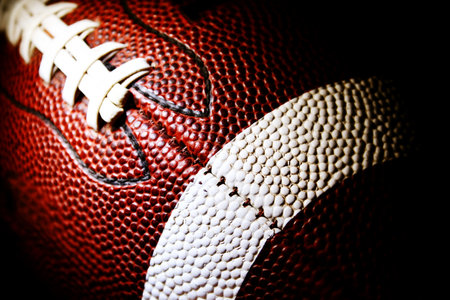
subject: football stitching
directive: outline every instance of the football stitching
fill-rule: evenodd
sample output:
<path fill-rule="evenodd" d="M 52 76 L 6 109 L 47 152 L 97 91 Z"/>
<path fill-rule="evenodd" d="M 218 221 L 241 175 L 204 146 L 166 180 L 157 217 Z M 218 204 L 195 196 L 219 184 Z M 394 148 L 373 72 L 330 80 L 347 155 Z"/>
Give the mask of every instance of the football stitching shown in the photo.
<path fill-rule="evenodd" d="M 231 197 L 236 196 L 240 198 L 245 199 L 242 203 L 243 208 L 244 207 L 249 207 L 249 206 L 257 210 L 256 218 L 264 218 L 270 223 L 269 228 L 272 229 L 276 229 L 283 230 L 277 224 L 276 220 L 271 220 L 271 218 L 265 216 L 263 207 L 261 207 L 257 208 L 256 206 L 252 205 L 250 198 L 242 196 L 239 192 L 237 186 L 229 185 L 227 184 L 225 176 L 221 176 L 220 178 L 216 177 L 218 176 L 214 174 L 213 175 L 211 165 L 207 165 L 207 170 L 203 172 L 204 175 L 209 174 L 219 179 L 217 186 L 224 185 L 228 187 L 231 191 L 231 192 L 227 195 Z"/>
<path fill-rule="evenodd" d="M 75 149 L 57 126 L 47 117 L 43 114 L 19 102 L 5 90 L 3 86 L 0 86 L 0 92 L 4 94 L 9 101 L 17 108 L 33 115 L 37 117 L 53 130 L 67 150 L 74 158 L 85 172 L 86 173 L 97 180 L 111 185 L 120 186 L 125 186 L 132 185 L 149 180 L 151 176 L 145 154 L 144 153 L 135 136 L 131 129 L 124 122 L 120 127 L 128 138 L 134 150 L 136 151 L 143 170 L 143 175 L 136 178 L 112 178 L 104 176 L 89 168 L 85 162 L 81 158 Z"/>
<path fill-rule="evenodd" d="M 240 198 L 245 199 L 242 203 L 241 205 L 244 207 L 249 207 L 249 206 L 257 210 L 256 218 L 258 219 L 260 218 L 264 218 L 270 223 L 269 228 L 273 230 L 274 229 L 282 230 L 282 228 L 278 226 L 276 220 L 272 220 L 272 219 L 264 215 L 264 211 L 263 207 L 257 207 L 252 204 L 250 198 L 242 196 L 239 192 L 237 186 L 227 184 L 225 176 L 221 176 L 220 178 L 216 175 L 212 173 L 212 170 L 211 165 L 207 165 L 207 170 L 203 172 L 204 175 L 209 174 L 210 174 L 220 180 L 217 182 L 217 186 L 224 185 L 228 187 L 231 191 L 228 195 L 228 196 L 233 197 L 231 196 L 236 196 Z"/>
<path fill-rule="evenodd" d="M 155 130 L 156 131 L 161 134 L 162 137 L 166 137 L 169 139 L 168 143 L 173 147 L 174 147 L 178 148 L 181 154 L 187 157 L 191 157 L 194 161 L 194 164 L 198 164 L 203 167 L 206 165 L 200 159 L 200 158 L 193 153 L 189 151 L 188 147 L 186 146 L 182 140 L 179 140 L 175 137 L 168 134 L 166 129 L 161 122 L 156 122 L 141 111 L 141 117 L 145 119 Z"/>
<path fill-rule="evenodd" d="M 39 70 L 39 75 L 45 82 L 49 84 L 55 70 L 59 70 L 66 75 L 66 82 L 62 92 L 62 99 L 73 107 L 75 95 L 77 90 L 81 91 L 89 101 L 86 119 L 88 125 L 98 131 L 98 117 L 107 123 L 111 122 L 124 112 L 124 99 L 132 82 L 148 73 L 150 67 L 145 59 L 137 58 L 127 61 L 112 71 L 108 70 L 100 59 L 109 56 L 126 45 L 113 42 L 106 42 L 94 48 L 90 48 L 84 40 L 99 24 L 90 20 L 81 20 L 68 26 L 61 18 L 76 8 L 77 4 L 69 3 L 57 3 L 46 5 L 37 0 L 31 1 L 22 0 L 11 5 L 5 14 L 6 24 L 6 34 L 10 42 L 15 45 L 20 41 L 19 52 L 26 63 L 30 61 L 33 49 L 37 48 L 42 54 Z"/>
<path fill-rule="evenodd" d="M 165 226 L 151 257 L 142 299 L 162 296 L 171 297 L 232 297 L 236 295 L 248 271 L 266 242 L 287 225 L 305 206 L 316 200 L 343 180 L 368 168 L 406 155 L 412 150 L 408 142 L 409 127 L 395 100 L 396 91 L 389 83 L 372 77 L 366 80 L 352 79 L 327 85 L 311 91 L 291 100 L 248 127 L 210 159 L 207 166 L 195 176 L 182 195 Z M 250 243 L 253 251 L 247 251 Z"/>
<path fill-rule="evenodd" d="M 124 10 L 131 20 L 149 32 L 178 47 L 188 56 L 193 59 L 194 62 L 199 68 L 200 75 L 203 77 L 205 86 L 204 89 L 206 96 L 206 108 L 202 111 L 198 111 L 183 107 L 151 92 L 150 90 L 136 83 L 132 84 L 131 87 L 148 99 L 162 106 L 163 107 L 184 115 L 195 117 L 208 117 L 210 114 L 212 102 L 212 86 L 209 77 L 210 75 L 208 69 L 202 59 L 191 49 L 187 45 L 148 25 L 135 14 L 132 11 L 128 5 L 126 0 L 121 0 L 120 3 Z"/>

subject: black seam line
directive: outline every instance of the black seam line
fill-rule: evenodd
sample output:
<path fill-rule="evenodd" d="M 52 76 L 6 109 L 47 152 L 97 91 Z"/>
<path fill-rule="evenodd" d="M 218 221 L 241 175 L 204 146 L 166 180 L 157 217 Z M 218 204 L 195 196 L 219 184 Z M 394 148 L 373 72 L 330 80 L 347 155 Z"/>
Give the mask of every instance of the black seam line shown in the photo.
<path fill-rule="evenodd" d="M 145 158 L 145 155 L 136 138 L 130 128 L 125 124 L 121 125 L 122 130 L 124 131 L 133 147 L 137 152 L 138 157 L 141 162 L 143 173 L 142 177 L 134 178 L 112 178 L 104 176 L 96 172 L 87 166 L 67 139 L 56 125 L 51 120 L 41 113 L 31 108 L 26 106 L 18 101 L 12 96 L 0 85 L 0 92 L 4 94 L 9 101 L 16 107 L 39 118 L 42 121 L 51 129 L 54 131 L 67 150 L 87 174 L 99 181 L 112 185 L 119 186 L 124 186 L 131 185 L 146 181 L 150 179 L 150 173 L 147 162 Z"/>
<path fill-rule="evenodd" d="M 144 96 L 165 108 L 167 108 L 175 112 L 189 116 L 198 117 L 208 117 L 210 114 L 212 101 L 211 88 L 211 82 L 209 78 L 209 72 L 205 64 L 199 56 L 191 49 L 186 45 L 176 39 L 171 37 L 166 34 L 155 29 L 147 24 L 134 14 L 128 5 L 126 0 L 121 0 L 120 3 L 124 10 L 134 22 L 149 32 L 178 47 L 188 56 L 193 59 L 195 64 L 199 67 L 201 76 L 203 77 L 205 85 L 206 101 L 207 101 L 206 108 L 202 111 L 194 110 L 179 106 L 175 103 L 168 100 L 163 97 L 154 94 L 153 92 L 146 88 L 141 86 L 136 82 L 131 87 Z"/>

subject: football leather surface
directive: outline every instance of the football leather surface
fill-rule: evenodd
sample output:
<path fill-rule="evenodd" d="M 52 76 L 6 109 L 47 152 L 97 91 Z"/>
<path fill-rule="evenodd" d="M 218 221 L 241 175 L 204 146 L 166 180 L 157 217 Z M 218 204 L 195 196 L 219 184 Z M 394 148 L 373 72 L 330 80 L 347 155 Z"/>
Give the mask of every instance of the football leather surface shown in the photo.
<path fill-rule="evenodd" d="M 364 16 L 353 16 L 344 9 L 326 10 L 289 1 L 114 1 L 71 1 L 75 7 L 59 18 L 68 26 L 85 19 L 98 24 L 81 39 L 92 49 L 110 41 L 125 45 L 113 54 L 99 60 L 111 74 L 133 59 L 141 59 L 145 73 L 125 84 L 127 89 L 119 115 L 110 122 L 100 117 L 94 127 L 87 118 L 95 101 L 83 93 L 83 85 L 98 79 L 88 70 L 78 85 L 72 106 L 62 96 L 72 71 L 63 72 L 55 59 L 49 83 L 40 74 L 45 55 L 33 47 L 28 63 L 20 53 L 25 34 L 14 44 L 6 33 L 0 34 L 0 157 L 2 234 L 13 249 L 19 270 L 10 282 L 20 278 L 32 289 L 23 293 L 65 299 L 195 299 L 237 298 L 260 299 L 388 299 L 401 292 L 407 264 L 402 254 L 404 222 L 416 202 L 405 184 L 412 175 L 410 158 L 416 150 L 413 131 L 404 100 L 394 80 L 400 77 L 385 45 L 393 41 L 375 26 L 364 27 Z M 35 26 L 45 28 L 45 18 Z M 48 1 L 45 6 L 57 5 L 57 1 Z M 96 85 L 84 89 L 96 91 Z"/>

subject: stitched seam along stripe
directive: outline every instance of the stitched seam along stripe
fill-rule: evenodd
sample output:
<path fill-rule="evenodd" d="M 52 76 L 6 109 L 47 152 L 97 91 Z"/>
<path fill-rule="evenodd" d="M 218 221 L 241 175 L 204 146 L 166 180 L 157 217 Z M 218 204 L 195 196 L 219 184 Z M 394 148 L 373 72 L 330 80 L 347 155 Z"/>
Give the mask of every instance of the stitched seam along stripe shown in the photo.
<path fill-rule="evenodd" d="M 291 100 L 268 114 L 245 130 L 212 157 L 203 170 L 199 172 L 183 194 L 168 221 L 151 258 L 142 299 L 199 299 L 235 298 L 246 275 L 267 240 L 279 231 L 309 203 L 343 180 L 369 167 L 406 155 L 409 151 L 407 138 L 408 129 L 395 98 L 395 92 L 388 83 L 374 78 L 359 81 L 351 80 L 340 82 L 316 89 Z"/>

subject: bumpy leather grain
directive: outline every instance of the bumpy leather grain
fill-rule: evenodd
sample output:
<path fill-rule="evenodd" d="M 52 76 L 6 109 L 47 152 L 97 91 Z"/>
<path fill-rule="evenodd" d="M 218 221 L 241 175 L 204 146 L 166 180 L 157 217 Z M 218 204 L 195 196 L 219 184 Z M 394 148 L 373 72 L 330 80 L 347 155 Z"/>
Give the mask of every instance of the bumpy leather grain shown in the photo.
<path fill-rule="evenodd" d="M 86 18 L 97 22 L 101 25 L 85 39 L 92 48 L 110 40 L 128 45 L 106 63 L 112 69 L 133 58 L 146 58 L 152 66 L 149 74 L 132 84 L 126 114 L 114 124 L 103 125 L 97 133 L 86 125 L 87 101 L 80 93 L 73 108 L 66 105 L 61 96 L 66 76 L 57 71 L 48 85 L 38 75 L 41 55 L 35 50 L 28 65 L 20 57 L 18 48 L 8 43 L 4 35 L 0 35 L 0 175 L 9 192 L 1 207 L 1 215 L 19 238 L 27 259 L 45 284 L 65 298 L 139 298 L 142 294 L 149 261 L 172 210 L 195 174 L 207 163 L 210 158 L 239 133 L 265 115 L 289 100 L 317 87 L 371 72 L 356 65 L 343 63 L 331 50 L 322 46 L 321 37 L 309 32 L 313 25 L 299 22 L 300 14 L 282 1 L 148 1 L 73 1 L 78 7 L 63 19 L 68 25 Z"/>
<path fill-rule="evenodd" d="M 310 204 L 292 220 L 283 231 L 268 240 L 241 287 L 237 299 L 393 299 L 397 297 L 417 297 L 411 285 L 413 275 L 409 274 L 404 270 L 412 270 L 414 266 L 404 268 L 406 264 L 414 264 L 413 253 L 417 253 L 415 249 L 404 247 L 404 222 L 412 219 L 406 215 L 412 211 L 409 207 L 417 202 L 406 183 L 413 177 L 402 175 L 402 170 L 409 169 L 407 160 L 374 167 L 345 180 Z"/>

